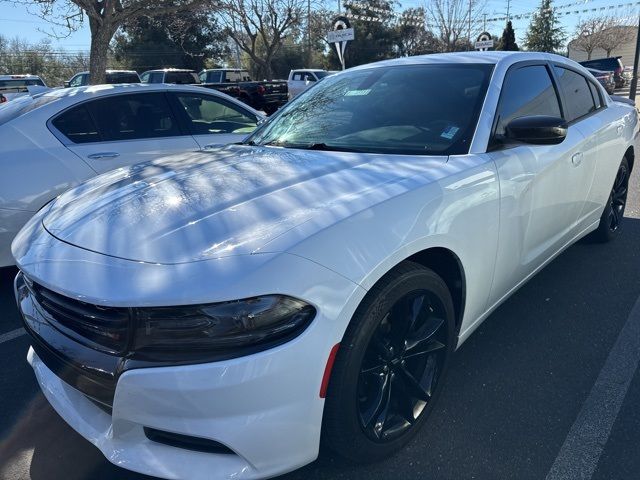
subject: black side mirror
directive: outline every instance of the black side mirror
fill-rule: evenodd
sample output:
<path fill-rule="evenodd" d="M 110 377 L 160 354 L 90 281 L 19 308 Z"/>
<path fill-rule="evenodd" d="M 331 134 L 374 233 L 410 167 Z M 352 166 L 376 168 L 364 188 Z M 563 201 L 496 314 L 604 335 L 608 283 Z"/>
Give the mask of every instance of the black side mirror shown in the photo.
<path fill-rule="evenodd" d="M 64 81 L 64 88 L 69 88 L 70 86 L 70 82 L 68 81 Z"/>
<path fill-rule="evenodd" d="M 562 118 L 550 116 L 527 116 L 514 119 L 506 126 L 505 138 L 509 140 L 538 145 L 552 145 L 561 143 L 566 138 L 568 125 Z"/>

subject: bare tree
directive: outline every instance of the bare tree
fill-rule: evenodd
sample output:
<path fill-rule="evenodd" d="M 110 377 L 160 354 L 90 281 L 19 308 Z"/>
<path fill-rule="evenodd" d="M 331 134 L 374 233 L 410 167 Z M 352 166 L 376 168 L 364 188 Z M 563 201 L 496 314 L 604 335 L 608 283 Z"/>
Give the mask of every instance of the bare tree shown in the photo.
<path fill-rule="evenodd" d="M 399 56 L 411 56 L 432 53 L 440 50 L 440 42 L 431 31 L 425 29 L 424 21 L 425 17 L 425 12 L 423 7 L 406 9 L 402 14 L 396 27 L 396 34 L 395 41 Z M 406 19 L 411 19 L 407 23 Z"/>
<path fill-rule="evenodd" d="M 205 5 L 212 4 L 216 0 L 35 0 L 0 0 L 22 5 L 28 8 L 37 8 L 30 11 L 48 22 L 52 25 L 55 36 L 64 36 L 64 32 L 68 35 L 79 28 L 83 24 L 85 16 L 88 18 L 91 35 L 90 58 L 90 83 L 95 84 L 104 83 L 109 43 L 118 29 L 127 22 L 143 16 L 152 17 L 169 14 L 175 12 L 201 8 Z"/>
<path fill-rule="evenodd" d="M 622 45 L 632 40 L 637 28 L 626 25 L 624 19 L 616 18 L 612 17 L 608 19 L 606 28 L 598 35 L 598 47 L 603 49 L 606 53 L 607 58 L 611 56 L 612 51 L 617 49 Z"/>
<path fill-rule="evenodd" d="M 272 78 L 272 60 L 281 48 L 283 39 L 297 27 L 301 24 L 306 3 L 304 0 L 223 0 L 219 14 L 222 25 L 226 27 L 229 35 L 241 50 L 247 54 L 260 68 L 262 75 L 268 79 Z"/>
<path fill-rule="evenodd" d="M 601 38 L 604 31 L 608 26 L 609 18 L 604 16 L 596 16 L 580 21 L 576 27 L 576 37 L 571 43 L 572 48 L 583 51 L 587 53 L 588 61 L 592 58 L 593 51 L 600 46 Z"/>
<path fill-rule="evenodd" d="M 463 45 L 468 46 L 473 37 L 480 32 L 481 19 L 484 5 L 481 0 L 430 0 L 426 7 L 427 23 L 441 41 L 443 50 L 446 52 L 460 50 Z"/>

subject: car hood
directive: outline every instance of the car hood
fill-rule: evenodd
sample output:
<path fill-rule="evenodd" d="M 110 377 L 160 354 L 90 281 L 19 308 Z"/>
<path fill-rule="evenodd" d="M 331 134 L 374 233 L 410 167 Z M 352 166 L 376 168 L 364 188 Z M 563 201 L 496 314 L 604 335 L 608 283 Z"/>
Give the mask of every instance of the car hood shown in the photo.
<path fill-rule="evenodd" d="M 446 157 L 416 157 L 296 150 L 268 147 L 229 146 L 216 151 L 181 154 L 107 173 L 82 184 L 60 196 L 43 219 L 43 225 L 50 234 L 69 244 L 102 254 L 135 261 L 169 264 L 203 260 L 232 255 L 254 253 L 269 242 L 319 215 L 335 221 L 380 199 L 380 193 L 389 189 L 381 188 L 424 173 L 426 159 L 446 163 Z"/>

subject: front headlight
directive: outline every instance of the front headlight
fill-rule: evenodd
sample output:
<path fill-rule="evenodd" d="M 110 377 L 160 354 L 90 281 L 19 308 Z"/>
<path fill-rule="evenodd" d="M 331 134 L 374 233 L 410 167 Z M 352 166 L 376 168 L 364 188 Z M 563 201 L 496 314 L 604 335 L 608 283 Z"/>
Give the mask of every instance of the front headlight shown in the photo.
<path fill-rule="evenodd" d="M 314 307 L 298 299 L 280 295 L 270 295 L 246 299 L 212 304 L 172 307 L 142 308 L 136 310 L 136 326 L 132 349 L 132 357 L 140 360 L 155 361 L 183 361 L 224 359 L 253 353 L 287 341 L 300 334 L 314 318 L 316 311 Z"/>

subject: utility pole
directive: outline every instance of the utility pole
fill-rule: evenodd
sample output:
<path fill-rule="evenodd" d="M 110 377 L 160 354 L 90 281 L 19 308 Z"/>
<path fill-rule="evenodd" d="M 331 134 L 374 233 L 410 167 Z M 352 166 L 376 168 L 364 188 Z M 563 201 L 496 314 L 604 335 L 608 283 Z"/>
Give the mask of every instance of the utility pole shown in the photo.
<path fill-rule="evenodd" d="M 483 32 L 486 32 L 486 20 L 487 14 L 485 13 L 483 13 Z"/>
<path fill-rule="evenodd" d="M 637 34 L 636 45 L 634 61 L 632 83 L 631 81 L 629 97 L 631 100 L 635 100 L 637 86 L 638 80 L 638 66 L 640 54 L 640 15 L 639 18 L 638 29 Z"/>
<path fill-rule="evenodd" d="M 469 48 L 470 51 L 471 49 L 472 42 L 471 35 L 471 26 L 472 18 L 471 20 L 472 12 L 472 1 L 474 0 L 469 0 L 468 27 Z"/>
<path fill-rule="evenodd" d="M 312 53 L 311 48 L 312 50 L 311 29 L 311 0 L 307 0 L 307 4 L 308 10 L 307 15 L 307 31 L 308 41 L 307 64 L 307 68 L 311 68 L 312 57 Z"/>

